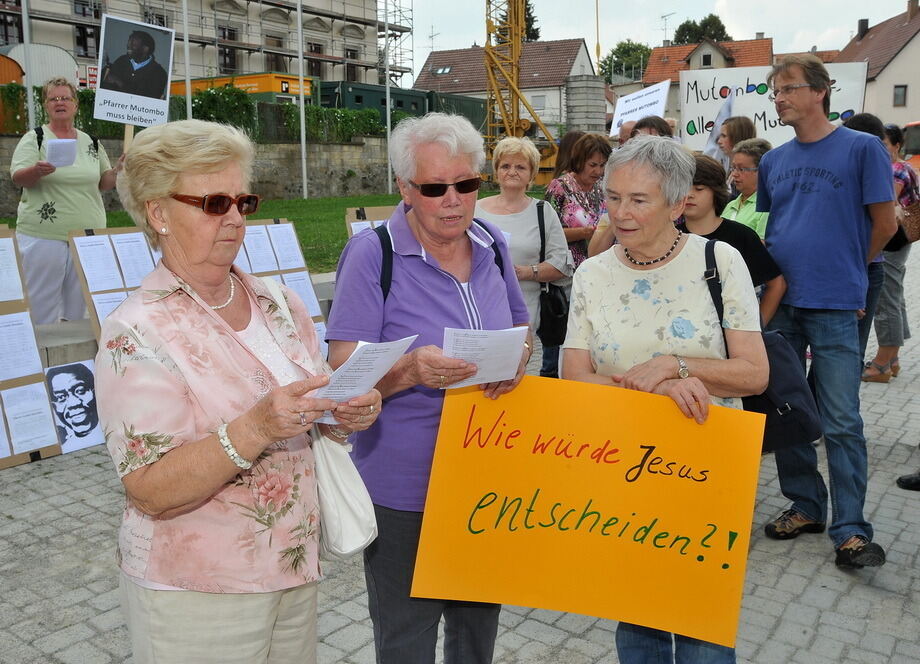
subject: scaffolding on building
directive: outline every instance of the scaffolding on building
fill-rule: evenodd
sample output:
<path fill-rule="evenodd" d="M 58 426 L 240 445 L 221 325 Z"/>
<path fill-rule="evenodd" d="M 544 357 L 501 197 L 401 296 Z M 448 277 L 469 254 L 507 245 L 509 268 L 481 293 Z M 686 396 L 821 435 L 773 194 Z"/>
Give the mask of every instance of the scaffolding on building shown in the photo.
<path fill-rule="evenodd" d="M 413 70 L 414 39 L 413 20 L 413 0 L 378 0 L 378 25 L 387 25 L 386 35 L 382 29 L 378 36 L 380 40 L 381 64 L 379 70 L 379 84 L 385 84 L 385 64 L 382 59 L 384 52 L 389 54 L 389 72 L 391 84 L 399 85 L 405 74 L 412 74 Z M 393 29 L 393 25 L 408 29 Z"/>
<path fill-rule="evenodd" d="M 297 2 L 286 0 L 200 0 L 190 4 L 188 12 L 188 43 L 203 50 L 213 48 L 213 52 L 202 56 L 199 63 L 188 63 L 189 75 L 195 78 L 266 71 L 266 63 L 284 63 L 283 69 L 291 70 L 291 61 L 298 56 L 296 22 L 291 26 L 291 15 L 297 11 Z M 333 80 L 344 80 L 350 68 L 376 71 L 382 67 L 377 46 L 371 49 L 366 29 L 374 29 L 374 45 L 384 33 L 384 24 L 378 15 L 377 1 L 371 0 L 339 0 L 337 10 L 310 6 L 307 1 L 302 6 L 302 20 L 307 31 L 300 49 L 306 62 L 343 67 L 339 76 L 321 76 Z M 42 0 L 29 4 L 30 23 L 45 22 L 75 26 L 74 29 L 95 30 L 85 52 L 75 54 L 81 64 L 95 64 L 99 47 L 99 30 L 103 13 L 175 29 L 176 44 L 185 39 L 181 11 L 174 0 Z M 391 42 L 391 74 L 411 73 L 411 0 L 391 0 L 388 31 Z M 0 0 L 0 16 L 11 16 L 21 21 L 22 11 L 19 0 Z M 175 48 L 172 76 L 180 77 L 186 74 L 181 48 Z M 221 54 L 232 53 L 247 59 L 244 64 L 233 67 L 221 62 Z M 252 62 L 252 56 L 262 57 L 260 61 Z"/>

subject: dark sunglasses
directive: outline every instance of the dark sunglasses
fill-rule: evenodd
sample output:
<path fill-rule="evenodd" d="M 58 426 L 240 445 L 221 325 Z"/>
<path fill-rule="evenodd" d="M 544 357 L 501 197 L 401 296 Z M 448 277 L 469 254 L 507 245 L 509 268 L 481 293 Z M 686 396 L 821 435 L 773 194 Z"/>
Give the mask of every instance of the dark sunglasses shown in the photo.
<path fill-rule="evenodd" d="M 219 216 L 226 214 L 230 209 L 232 205 L 236 206 L 241 215 L 245 216 L 256 212 L 260 203 L 260 196 L 255 194 L 241 194 L 235 197 L 225 194 L 211 194 L 200 197 L 178 194 L 171 194 L 170 197 L 176 200 L 201 209 L 208 215 Z"/>
<path fill-rule="evenodd" d="M 422 196 L 427 197 L 440 197 L 445 195 L 449 187 L 453 186 L 456 190 L 458 194 L 465 194 L 477 191 L 480 187 L 482 182 L 479 177 L 476 177 L 450 184 L 444 183 L 432 183 L 418 184 L 410 180 L 408 181 L 411 186 L 419 190 Z"/>

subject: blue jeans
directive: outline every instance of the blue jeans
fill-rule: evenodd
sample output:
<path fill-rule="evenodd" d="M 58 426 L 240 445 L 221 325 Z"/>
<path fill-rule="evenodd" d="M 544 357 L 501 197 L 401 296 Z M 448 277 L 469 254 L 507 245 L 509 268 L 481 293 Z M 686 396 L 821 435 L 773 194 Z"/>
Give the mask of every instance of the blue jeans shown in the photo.
<path fill-rule="evenodd" d="M 734 664 L 736 661 L 734 649 L 688 637 L 629 623 L 620 622 L 615 633 L 617 653 L 620 664 Z"/>
<path fill-rule="evenodd" d="M 377 664 L 435 664 L 439 621 L 443 615 L 445 622 L 444 664 L 489 664 L 492 660 L 501 606 L 496 604 L 417 598 L 409 597 L 421 527 L 422 513 L 395 510 L 375 505 L 379 536 L 364 552 L 365 574 L 368 592 L 368 606 L 373 625 Z"/>
<path fill-rule="evenodd" d="M 865 360 L 865 352 L 876 312 L 886 276 L 884 261 L 869 263 L 867 270 L 868 278 L 868 287 L 866 297 L 865 316 L 858 320 L 859 347 L 861 368 Z"/>
<path fill-rule="evenodd" d="M 543 346 L 543 360 L 540 375 L 544 377 L 558 378 L 558 364 L 561 348 L 557 346 L 553 347 L 549 347 Z"/>
<path fill-rule="evenodd" d="M 832 513 L 828 534 L 837 548 L 853 535 L 860 535 L 872 540 L 873 529 L 863 516 L 867 478 L 867 456 L 859 398 L 861 367 L 856 314 L 851 310 L 807 309 L 781 304 L 769 327 L 781 332 L 799 356 L 804 366 L 805 349 L 810 346 L 814 371 L 816 398 L 823 422 L 829 473 Z M 792 507 L 814 521 L 826 521 L 828 492 L 817 466 L 817 451 L 809 442 L 776 450 L 775 457 L 782 494 L 793 502 Z"/>

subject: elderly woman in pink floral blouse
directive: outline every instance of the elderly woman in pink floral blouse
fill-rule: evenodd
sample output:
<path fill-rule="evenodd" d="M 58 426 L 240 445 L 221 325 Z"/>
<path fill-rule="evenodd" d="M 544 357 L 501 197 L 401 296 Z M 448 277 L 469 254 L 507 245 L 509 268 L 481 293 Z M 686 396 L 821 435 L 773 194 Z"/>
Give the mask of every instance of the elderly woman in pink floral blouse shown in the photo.
<path fill-rule="evenodd" d="M 137 664 L 177 662 L 300 663 L 315 661 L 319 521 L 310 437 L 321 434 L 343 443 L 350 433 L 370 427 L 380 410 L 380 394 L 375 390 L 343 404 L 312 395 L 328 381 L 329 368 L 320 354 L 316 331 L 302 302 L 290 292 L 239 271 L 233 264 L 245 234 L 245 216 L 256 211 L 260 198 L 247 192 L 254 149 L 246 136 L 234 128 L 190 119 L 146 129 L 133 141 L 117 185 L 124 206 L 164 257 L 138 290 L 105 319 L 96 363 L 98 407 L 108 446 L 128 496 L 118 546 L 122 599 Z M 313 424 L 326 411 L 333 411 L 337 425 Z"/>

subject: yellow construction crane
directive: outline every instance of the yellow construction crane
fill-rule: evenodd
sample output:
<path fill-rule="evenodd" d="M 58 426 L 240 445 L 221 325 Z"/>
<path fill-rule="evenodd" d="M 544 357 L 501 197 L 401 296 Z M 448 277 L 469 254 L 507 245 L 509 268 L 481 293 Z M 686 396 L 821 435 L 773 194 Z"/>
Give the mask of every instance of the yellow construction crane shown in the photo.
<path fill-rule="evenodd" d="M 544 145 L 538 145 L 541 154 L 540 171 L 536 180 L 537 184 L 546 184 L 550 181 L 555 164 L 557 147 L 552 135 L 519 88 L 520 63 L 525 29 L 524 0 L 486 0 L 486 21 L 485 66 L 488 80 L 486 148 L 490 158 L 496 143 L 504 136 L 523 137 L 531 127 L 531 120 L 521 117 L 521 105 L 525 108 L 548 142 Z"/>

